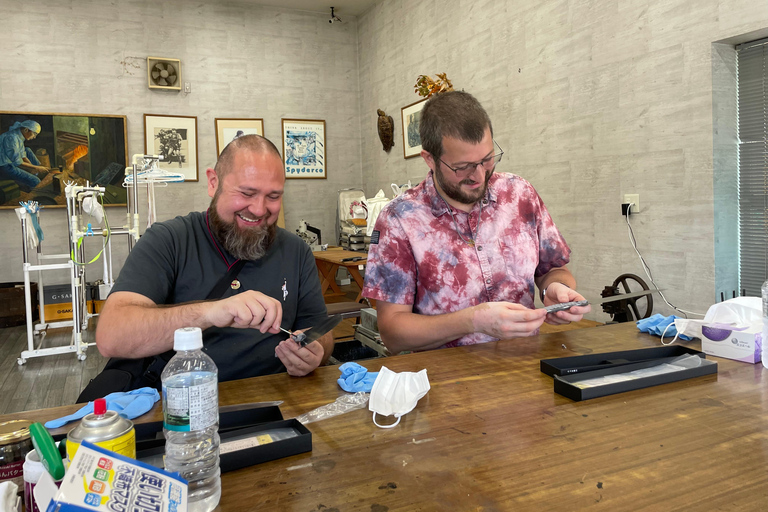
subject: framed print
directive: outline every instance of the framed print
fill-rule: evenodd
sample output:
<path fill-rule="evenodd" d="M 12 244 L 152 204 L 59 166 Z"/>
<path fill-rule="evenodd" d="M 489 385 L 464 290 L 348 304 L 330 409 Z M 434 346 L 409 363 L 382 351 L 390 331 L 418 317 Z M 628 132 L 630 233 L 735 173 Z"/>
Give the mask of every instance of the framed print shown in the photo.
<path fill-rule="evenodd" d="M 425 98 L 401 109 L 402 125 L 404 158 L 408 159 L 419 155 L 422 149 L 419 131 L 421 111 L 427 99 Z"/>
<path fill-rule="evenodd" d="M 221 154 L 222 150 L 233 140 L 243 135 L 254 134 L 263 136 L 264 132 L 263 119 L 248 119 L 226 118 L 215 118 L 215 124 L 217 151 L 217 156 Z"/>
<path fill-rule="evenodd" d="M 144 114 L 145 132 L 145 154 L 158 155 L 164 156 L 159 167 L 185 175 L 185 181 L 198 181 L 197 120 L 196 116 L 164 116 L 149 114 Z"/>
<path fill-rule="evenodd" d="M 325 140 L 325 120 L 310 120 L 282 119 L 283 153 L 285 168 L 286 178 L 310 178 L 323 179 L 327 178 Z"/>
<path fill-rule="evenodd" d="M 122 185 L 125 169 L 128 163 L 126 117 L 105 115 L 0 111 L 0 208 L 18 208 L 20 201 L 35 201 L 47 207 L 66 207 L 65 186 L 70 182 L 85 186 L 87 182 L 105 187 L 104 204 L 110 206 L 125 205 L 127 199 L 126 190 Z"/>

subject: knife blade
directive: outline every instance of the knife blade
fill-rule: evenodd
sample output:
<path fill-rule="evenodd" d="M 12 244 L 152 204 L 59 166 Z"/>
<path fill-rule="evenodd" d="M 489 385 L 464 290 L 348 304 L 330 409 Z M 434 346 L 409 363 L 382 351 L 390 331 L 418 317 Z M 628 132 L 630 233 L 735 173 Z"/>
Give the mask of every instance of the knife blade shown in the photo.
<path fill-rule="evenodd" d="M 603 304 L 623 300 L 650 295 L 658 291 L 654 289 L 649 289 L 620 295 L 616 295 L 607 297 L 602 297 L 597 300 L 590 300 L 590 303 L 595 304 Z"/>
<path fill-rule="evenodd" d="M 298 332 L 290 333 L 292 339 L 298 343 L 302 347 L 303 347 L 318 339 L 330 331 L 340 323 L 342 319 L 341 315 L 334 315 L 329 317 L 317 325 L 304 332 Z M 286 332 L 290 332 L 284 329 L 280 329 Z"/>

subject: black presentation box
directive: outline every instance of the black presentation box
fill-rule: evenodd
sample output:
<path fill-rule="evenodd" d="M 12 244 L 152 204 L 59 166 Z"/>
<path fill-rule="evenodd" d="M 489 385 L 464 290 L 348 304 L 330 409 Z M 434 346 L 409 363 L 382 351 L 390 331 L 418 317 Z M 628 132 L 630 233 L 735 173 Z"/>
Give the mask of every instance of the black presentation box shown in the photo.
<path fill-rule="evenodd" d="M 284 420 L 278 406 L 259 404 L 246 404 L 242 405 L 220 407 L 219 420 L 219 432 L 221 441 L 220 466 L 222 473 L 281 458 L 312 451 L 312 436 L 310 431 L 296 419 Z M 162 466 L 162 457 L 165 451 L 165 444 L 162 421 L 135 424 L 137 446 L 137 458 L 149 464 Z M 246 438 L 254 438 L 262 434 L 276 429 L 282 429 L 293 432 L 294 436 L 286 439 L 274 440 L 270 442 L 224 452 L 223 445 L 229 441 Z M 55 440 L 63 439 L 66 434 L 54 435 Z"/>
<path fill-rule="evenodd" d="M 269 404 L 254 403 L 230 406 L 219 406 L 219 434 L 225 433 L 230 430 L 239 429 L 282 420 L 283 416 L 278 406 Z M 164 440 L 161 421 L 156 422 L 144 423 L 135 425 L 137 443 L 146 443 L 157 440 Z"/>
<path fill-rule="evenodd" d="M 220 468 L 223 473 L 289 456 L 312 451 L 312 436 L 310 431 L 296 419 L 284 420 L 278 406 L 263 407 L 253 403 L 254 407 L 237 410 L 232 410 L 228 407 L 221 407 L 219 417 L 220 451 Z M 153 465 L 162 464 L 162 456 L 166 450 L 161 421 L 136 425 L 137 443 L 137 458 Z M 274 440 L 265 444 L 256 444 L 243 442 L 246 446 L 225 452 L 225 443 L 245 438 L 252 439 L 276 429 L 292 431 L 295 436 L 285 439 Z"/>
<path fill-rule="evenodd" d="M 568 375 L 629 364 L 671 357 L 675 357 L 690 354 L 694 354 L 705 357 L 703 352 L 679 345 L 672 345 L 649 348 L 621 351 L 548 359 L 540 360 L 540 368 L 543 373 L 550 376 L 561 375 Z"/>
<path fill-rule="evenodd" d="M 662 347 L 606 353 L 544 360 L 540 360 L 541 372 L 554 377 L 554 391 L 575 401 L 579 401 L 668 383 L 705 375 L 717 373 L 717 363 L 706 359 L 705 353 L 681 346 Z M 668 363 L 683 355 L 696 355 L 702 359 L 700 366 L 674 372 L 644 377 L 622 382 L 614 382 L 587 388 L 580 387 L 579 382 L 589 379 L 627 373 Z"/>

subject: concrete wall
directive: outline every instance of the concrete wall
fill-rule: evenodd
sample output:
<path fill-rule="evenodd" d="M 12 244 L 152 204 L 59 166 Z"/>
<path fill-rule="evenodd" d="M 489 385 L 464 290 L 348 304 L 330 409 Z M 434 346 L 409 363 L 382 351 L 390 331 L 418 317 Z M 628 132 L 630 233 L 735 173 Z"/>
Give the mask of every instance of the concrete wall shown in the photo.
<path fill-rule="evenodd" d="M 230 2 L 222 6 L 212 0 L 155 2 L 43 1 L 21 4 L 0 0 L 6 31 L 0 45 L 0 110 L 122 114 L 128 117 L 129 153 L 143 151 L 143 113 L 198 115 L 200 177 L 215 160 L 214 117 L 263 117 L 268 137 L 279 141 L 281 117 L 326 119 L 329 162 L 329 180 L 289 180 L 286 187 L 286 221 L 290 230 L 303 218 L 320 227 L 327 238 L 333 233 L 336 193 L 339 188 L 364 185 L 369 197 L 382 187 L 390 197 L 389 183 L 419 182 L 427 171 L 420 159 L 403 159 L 399 109 L 419 99 L 412 91 L 417 75 L 446 72 L 457 88 L 473 92 L 487 108 L 493 120 L 496 139 L 507 152 L 499 170 L 520 174 L 535 185 L 574 252 L 571 266 L 584 293 L 593 298 L 620 274 L 630 272 L 646 278 L 629 240 L 619 206 L 624 193 L 640 193 L 642 212 L 631 218 L 640 249 L 669 299 L 685 309 L 703 312 L 732 278 L 732 267 L 715 282 L 715 241 L 727 238 L 728 231 L 714 228 L 713 168 L 728 168 L 728 155 L 721 154 L 713 166 L 713 151 L 732 151 L 732 133 L 712 140 L 722 118 L 713 122 L 713 96 L 730 78 L 727 67 L 713 65 L 712 44 L 768 27 L 768 5 L 744 0 L 549 0 L 533 3 L 520 1 L 382 0 L 360 17 L 329 26 L 326 16 Z M 175 57 L 183 60 L 184 80 L 192 83 L 191 95 L 147 90 L 145 60 L 148 55 Z M 158 191 L 160 219 L 205 208 L 209 202 L 204 181 L 170 186 Z M 19 226 L 12 211 L 0 211 L 0 247 L 5 263 L 0 269 L 0 281 L 21 279 Z M 396 119 L 396 145 L 389 154 L 382 151 L 376 132 L 376 108 L 385 110 Z M 42 225 L 52 249 L 65 243 L 63 210 L 47 210 Z M 117 269 L 126 252 L 116 240 Z M 121 222 L 122 212 L 111 211 L 112 224 Z M 604 321 L 608 317 L 596 312 L 591 317 Z"/>
<path fill-rule="evenodd" d="M 178 184 L 157 190 L 159 220 L 208 207 L 205 170 L 216 162 L 215 117 L 264 118 L 265 134 L 281 149 L 281 118 L 325 119 L 328 154 L 328 180 L 287 180 L 285 197 L 286 227 L 293 231 L 304 218 L 331 239 L 334 231 L 337 190 L 361 185 L 358 86 L 357 26 L 354 18 L 345 16 L 344 23 L 329 25 L 326 15 L 306 13 L 237 2 L 132 0 L 124 2 L 44 0 L 28 3 L 0 0 L 4 31 L 0 44 L 0 110 L 11 111 L 114 114 L 127 116 L 129 154 L 144 152 L 143 113 L 197 116 L 199 182 Z M 22 279 L 20 226 L 12 210 L 0 211 L 0 250 L 3 257 L 0 282 Z M 182 59 L 183 80 L 191 82 L 191 94 L 147 89 L 146 56 L 160 56 Z M 65 210 L 44 210 L 41 221 L 46 237 L 46 250 L 57 252 L 66 247 Z M 115 238 L 115 266 L 119 269 L 126 253 L 126 242 Z M 109 209 L 113 225 L 123 223 L 123 210 Z M 102 276 L 98 264 L 87 277 L 94 280 Z M 66 273 L 51 279 L 66 280 Z M 146 222 L 146 202 L 141 217 Z"/>
<path fill-rule="evenodd" d="M 646 279 L 638 258 L 630 244 L 619 206 L 625 193 L 640 194 L 641 213 L 631 218 L 639 248 L 669 300 L 685 310 L 705 312 L 716 296 L 714 257 L 712 43 L 768 26 L 768 4 L 739 0 L 598 0 L 492 1 L 462 2 L 457 0 L 408 2 L 401 0 L 383 0 L 358 19 L 361 94 L 363 181 L 369 195 L 393 182 L 420 181 L 428 170 L 420 159 L 403 160 L 401 131 L 398 123 L 396 147 L 386 155 L 376 140 L 376 108 L 383 109 L 399 120 L 401 108 L 419 99 L 412 90 L 418 75 L 446 72 L 456 88 L 475 94 L 493 119 L 496 141 L 507 151 L 499 170 L 519 174 L 535 185 L 573 251 L 571 267 L 578 280 L 580 291 L 593 298 L 620 274 L 631 272 Z M 593 319 L 608 320 L 601 312 L 590 315 Z M 656 306 L 656 310 L 670 315 L 670 308 Z"/>

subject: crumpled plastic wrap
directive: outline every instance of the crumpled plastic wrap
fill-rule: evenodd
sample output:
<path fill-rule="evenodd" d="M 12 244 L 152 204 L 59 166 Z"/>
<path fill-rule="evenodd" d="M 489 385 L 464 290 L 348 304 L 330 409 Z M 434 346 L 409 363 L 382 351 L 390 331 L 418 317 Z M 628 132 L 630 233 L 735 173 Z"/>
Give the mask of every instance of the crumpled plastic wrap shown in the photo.
<path fill-rule="evenodd" d="M 319 407 L 313 410 L 296 417 L 296 419 L 304 425 L 336 416 L 344 414 L 351 411 L 363 408 L 367 405 L 369 398 L 369 393 L 360 392 L 345 394 L 339 397 L 333 402 Z"/>

